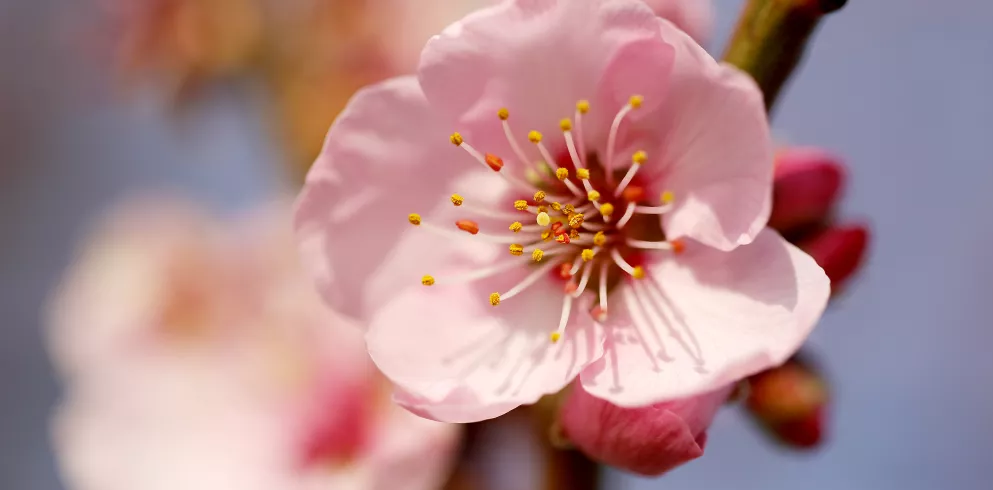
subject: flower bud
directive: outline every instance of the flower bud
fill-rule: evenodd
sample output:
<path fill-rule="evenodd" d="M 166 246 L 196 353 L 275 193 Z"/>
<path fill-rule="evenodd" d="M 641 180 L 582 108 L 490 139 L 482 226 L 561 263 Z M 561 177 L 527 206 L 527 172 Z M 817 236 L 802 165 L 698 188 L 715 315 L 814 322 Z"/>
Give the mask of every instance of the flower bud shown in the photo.
<path fill-rule="evenodd" d="M 798 246 L 807 253 L 822 267 L 832 283 L 832 292 L 837 293 L 848 279 L 858 270 L 866 254 L 869 238 L 869 229 L 861 224 L 842 227 L 838 226 L 825 229 L 803 239 Z"/>
<path fill-rule="evenodd" d="M 591 395 L 576 384 L 559 412 L 562 435 L 594 460 L 622 469 L 647 476 L 659 475 L 703 455 L 709 427 L 718 409 L 727 399 L 731 391 L 730 387 L 700 396 L 637 408 L 622 408 Z"/>
<path fill-rule="evenodd" d="M 773 206 L 768 225 L 784 234 L 798 227 L 820 223 L 826 220 L 839 195 L 845 179 L 845 170 L 843 165 L 838 159 L 822 150 L 814 148 L 791 148 L 782 151 L 777 155 L 773 191 Z"/>
<path fill-rule="evenodd" d="M 748 412 L 765 430 L 777 440 L 792 447 L 809 448 L 817 446 L 822 439 L 826 409 L 829 397 L 826 383 L 821 376 L 808 365 L 794 359 L 781 366 L 751 377 L 749 381 L 750 389 L 745 405 Z"/>

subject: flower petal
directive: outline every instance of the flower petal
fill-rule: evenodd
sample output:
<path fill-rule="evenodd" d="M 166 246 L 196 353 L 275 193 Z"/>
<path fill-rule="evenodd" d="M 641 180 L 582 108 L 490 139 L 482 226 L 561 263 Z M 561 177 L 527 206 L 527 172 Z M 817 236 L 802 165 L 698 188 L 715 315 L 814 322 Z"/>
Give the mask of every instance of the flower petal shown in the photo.
<path fill-rule="evenodd" d="M 563 285 L 550 277 L 543 278 L 524 292 L 494 307 L 486 299 L 492 291 L 504 291 L 532 271 L 522 264 L 520 270 L 501 274 L 497 279 L 465 284 L 410 288 L 390 299 L 373 320 L 366 337 L 371 356 L 383 373 L 403 389 L 396 399 L 419 415 L 443 421 L 466 422 L 495 417 L 518 405 L 532 403 L 545 394 L 557 392 L 568 383 L 586 366 L 602 354 L 602 336 L 585 308 L 572 307 L 571 319 L 560 342 L 552 343 L 549 337 L 556 329 L 563 310 Z"/>
<path fill-rule="evenodd" d="M 723 250 L 750 243 L 763 229 L 770 213 L 773 166 L 773 153 L 762 93 L 749 76 L 729 65 L 719 64 L 687 35 L 662 19 L 662 38 L 676 48 L 674 67 L 669 80 L 669 97 L 663 107 L 665 134 L 664 143 L 658 151 L 664 166 L 660 176 L 667 190 L 674 191 L 676 208 L 663 219 L 665 232 L 672 237 L 688 236 L 709 246 Z"/>
<path fill-rule="evenodd" d="M 829 281 L 819 266 L 807 255 L 784 240 L 774 231 L 766 230 L 750 245 L 723 252 L 694 243 L 680 256 L 648 266 L 647 279 L 622 286 L 611 297 L 610 311 L 613 331 L 608 333 L 605 356 L 582 373 L 583 386 L 591 393 L 621 406 L 637 406 L 691 396 L 713 390 L 785 361 L 804 341 L 824 310 L 830 291 Z"/>
<path fill-rule="evenodd" d="M 473 144 L 500 155 L 512 155 L 495 115 L 500 108 L 509 108 L 511 123 L 521 138 L 531 129 L 553 134 L 559 133 L 558 120 L 574 115 L 577 100 L 590 100 L 592 108 L 583 129 L 584 140 L 593 144 L 605 139 L 605 133 L 615 113 L 635 94 L 645 95 L 646 105 L 661 103 L 666 87 L 665 81 L 672 66 L 672 48 L 662 41 L 655 15 L 641 2 L 622 0 L 567 1 L 563 0 L 519 0 L 505 2 L 467 17 L 431 40 L 422 54 L 419 77 L 427 98 L 448 117 L 479 135 Z M 566 145 L 556 137 L 552 154 L 562 154 Z M 497 129 L 484 133 L 485 126 Z M 531 158 L 540 159 L 535 151 Z"/>
<path fill-rule="evenodd" d="M 407 214 L 428 209 L 446 196 L 445 191 L 468 170 L 478 170 L 463 151 L 449 143 L 447 132 L 429 109 L 416 80 L 412 77 L 402 77 L 366 88 L 356 95 L 330 129 L 322 152 L 307 177 L 306 184 L 298 201 L 295 222 L 305 264 L 316 276 L 319 290 L 330 305 L 343 313 L 364 321 L 382 296 L 401 286 L 394 278 L 392 288 L 381 283 L 375 288 L 369 281 L 391 253 L 404 227 L 408 227 Z"/>

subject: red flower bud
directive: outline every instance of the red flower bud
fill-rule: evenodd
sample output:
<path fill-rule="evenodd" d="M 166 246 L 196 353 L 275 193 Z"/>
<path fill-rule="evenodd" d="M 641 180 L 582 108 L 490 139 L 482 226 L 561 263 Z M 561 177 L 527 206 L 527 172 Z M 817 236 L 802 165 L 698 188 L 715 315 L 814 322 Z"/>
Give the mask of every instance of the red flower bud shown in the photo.
<path fill-rule="evenodd" d="M 648 476 L 658 475 L 703 455 L 707 436 L 706 432 L 719 408 L 727 399 L 731 391 L 730 387 L 696 397 L 638 408 L 622 408 L 588 394 L 577 383 L 559 412 L 562 435 L 593 459 L 615 467 Z"/>
<path fill-rule="evenodd" d="M 776 439 L 783 443 L 794 447 L 809 448 L 817 446 L 823 437 L 826 406 L 829 400 L 827 385 L 820 375 L 807 365 L 795 360 L 791 360 L 782 366 L 763 372 L 749 379 L 750 389 L 745 406 L 751 416 Z"/>
<path fill-rule="evenodd" d="M 837 293 L 844 284 L 858 269 L 866 254 L 869 238 L 869 232 L 867 226 L 857 225 L 842 227 L 830 227 L 804 239 L 798 246 L 810 255 L 822 267 L 832 283 L 832 291 Z"/>
<path fill-rule="evenodd" d="M 768 225 L 781 232 L 787 232 L 792 229 L 825 221 L 838 198 L 845 179 L 845 168 L 838 159 L 822 150 L 814 148 L 790 148 L 782 151 L 777 155 L 773 191 L 773 206 Z"/>

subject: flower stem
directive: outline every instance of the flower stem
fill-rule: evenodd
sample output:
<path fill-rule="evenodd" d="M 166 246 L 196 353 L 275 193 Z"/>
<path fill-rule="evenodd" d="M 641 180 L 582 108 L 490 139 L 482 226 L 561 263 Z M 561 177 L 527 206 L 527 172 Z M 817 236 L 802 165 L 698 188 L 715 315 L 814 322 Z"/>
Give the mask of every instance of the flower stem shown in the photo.
<path fill-rule="evenodd" d="M 740 68 L 751 75 L 757 82 L 764 94 L 767 109 L 771 111 L 782 88 L 800 62 L 809 39 L 824 16 L 843 7 L 848 0 L 748 0 L 731 40 L 724 54 L 724 60 Z"/>

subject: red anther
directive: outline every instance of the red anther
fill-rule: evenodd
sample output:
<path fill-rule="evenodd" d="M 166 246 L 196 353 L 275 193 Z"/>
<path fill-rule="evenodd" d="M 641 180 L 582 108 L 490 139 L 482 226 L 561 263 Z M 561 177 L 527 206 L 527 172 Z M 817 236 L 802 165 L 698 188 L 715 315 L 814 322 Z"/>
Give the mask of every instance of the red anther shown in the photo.
<path fill-rule="evenodd" d="M 671 241 L 672 249 L 675 254 L 682 254 L 685 250 L 686 246 L 684 241 L 680 239 L 676 239 Z"/>
<path fill-rule="evenodd" d="M 635 203 L 640 202 L 643 200 L 645 193 L 644 188 L 637 186 L 627 186 L 622 193 L 622 197 L 623 197 L 625 201 Z"/>
<path fill-rule="evenodd" d="M 456 222 L 456 226 L 461 230 L 465 231 L 473 235 L 477 234 L 479 232 L 479 228 L 478 224 L 474 221 L 470 220 L 460 220 Z"/>
<path fill-rule="evenodd" d="M 501 158 L 488 152 L 485 156 L 485 161 L 488 166 L 494 171 L 499 172 L 503 168 L 504 164 Z"/>
<path fill-rule="evenodd" d="M 569 279 L 573 277 L 572 271 L 572 265 L 569 263 L 561 263 L 559 270 L 559 274 L 562 279 Z"/>
<path fill-rule="evenodd" d="M 571 294 L 578 290 L 578 286 L 575 282 L 569 281 L 571 282 L 567 282 L 564 288 L 564 292 L 567 294 Z"/>
<path fill-rule="evenodd" d="M 560 230 L 563 228 L 564 224 L 560 221 L 555 221 L 551 226 L 551 231 L 555 234 L 559 234 Z"/>
<path fill-rule="evenodd" d="M 598 305 L 592 309 L 591 314 L 594 318 L 600 321 L 606 319 L 607 313 L 606 308 L 602 308 Z"/>
<path fill-rule="evenodd" d="M 556 235 L 556 241 L 561 244 L 569 244 L 571 240 L 569 234 L 565 233 L 561 233 Z"/>

